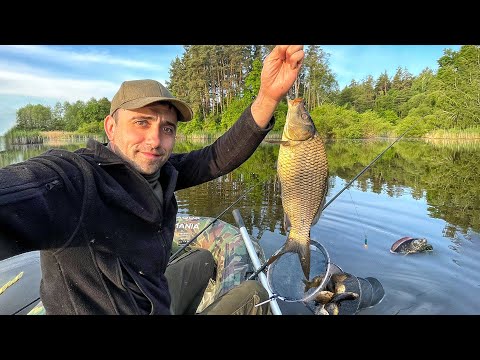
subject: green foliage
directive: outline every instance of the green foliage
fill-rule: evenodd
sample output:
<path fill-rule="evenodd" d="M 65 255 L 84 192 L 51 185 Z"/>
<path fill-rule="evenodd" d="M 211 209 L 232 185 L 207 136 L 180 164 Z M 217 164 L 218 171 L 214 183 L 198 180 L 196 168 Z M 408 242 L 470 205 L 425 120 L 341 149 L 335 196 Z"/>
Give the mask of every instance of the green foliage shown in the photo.
<path fill-rule="evenodd" d="M 107 98 L 102 98 L 98 101 L 92 97 L 85 105 L 80 111 L 81 123 L 86 123 L 103 121 L 109 113 L 110 109 L 110 102 Z"/>
<path fill-rule="evenodd" d="M 394 125 L 396 125 L 399 120 L 399 118 L 397 114 L 392 110 L 385 110 L 381 112 L 380 111 L 379 115 L 381 118 L 389 124 Z"/>
<path fill-rule="evenodd" d="M 66 106 L 64 106 L 64 113 L 65 129 L 68 131 L 74 131 L 78 128 L 82 121 L 81 112 L 85 105 L 83 101 L 78 101 L 73 104 L 66 103 Z"/>
<path fill-rule="evenodd" d="M 252 66 L 252 71 L 248 75 L 245 80 L 245 86 L 244 91 L 245 97 L 252 97 L 259 93 L 258 92 L 260 88 L 261 73 L 263 65 L 260 59 L 257 58 L 253 61 Z"/>
<path fill-rule="evenodd" d="M 37 105 L 28 104 L 24 107 L 17 110 L 16 115 L 16 128 L 20 130 L 51 130 L 52 118 L 52 113 L 50 108 L 39 104 Z"/>
<path fill-rule="evenodd" d="M 58 101 L 52 110 L 52 129 L 50 130 L 65 130 L 65 122 L 64 117 L 65 107 L 67 103 L 62 104 Z"/>
<path fill-rule="evenodd" d="M 245 110 L 253 101 L 247 97 L 244 97 L 233 100 L 221 115 L 221 120 L 218 130 L 226 130 L 231 127 L 240 116 Z"/>
<path fill-rule="evenodd" d="M 281 132 L 282 131 L 286 121 L 287 109 L 288 111 L 288 106 L 286 101 L 281 101 L 278 105 L 274 113 L 275 120 L 275 124 L 273 130 L 273 131 L 277 131 Z"/>
<path fill-rule="evenodd" d="M 201 119 L 200 118 L 198 114 L 194 114 L 194 116 L 192 120 L 188 122 L 179 122 L 177 125 L 177 133 L 182 134 L 191 134 L 197 132 L 202 131 L 203 127 L 203 120 Z"/>
<path fill-rule="evenodd" d="M 220 121 L 221 123 L 221 115 L 219 114 L 209 114 L 204 120 L 203 128 L 202 130 L 209 132 L 217 132 L 222 129 L 221 128 Z"/>
<path fill-rule="evenodd" d="M 428 120 L 432 120 L 423 116 L 415 115 L 409 115 L 400 121 L 396 129 L 398 135 L 404 133 L 407 129 L 411 128 L 406 135 L 408 137 L 421 137 L 431 130 L 431 125 L 428 124 Z"/>
<path fill-rule="evenodd" d="M 337 139 L 360 139 L 364 137 L 363 134 L 363 130 L 361 124 L 357 122 L 358 123 L 351 123 L 348 127 L 344 128 L 338 128 L 333 130 L 333 137 Z"/>
<path fill-rule="evenodd" d="M 362 138 L 371 138 L 377 136 L 385 136 L 389 131 L 393 130 L 393 126 L 382 118 L 375 111 L 369 110 L 360 115 L 360 123 L 362 131 Z"/>
<path fill-rule="evenodd" d="M 318 132 L 323 136 L 330 138 L 337 138 L 338 134 L 349 133 L 344 130 L 352 124 L 356 124 L 359 122 L 360 116 L 355 110 L 351 110 L 345 107 L 338 106 L 333 104 L 324 104 L 314 109 L 310 113 Z M 352 133 L 349 137 L 350 139 L 353 135 Z M 351 130 L 353 132 L 353 126 Z M 360 137 L 360 134 L 356 134 Z"/>
<path fill-rule="evenodd" d="M 480 87 L 480 68 L 477 61 L 480 57 L 480 46 L 467 45 L 461 47 L 458 52 L 451 51 L 445 52 L 444 56 L 439 60 L 440 67 L 437 74 L 438 82 L 435 87 L 439 90 L 438 103 L 435 105 L 449 115 L 453 127 L 461 129 L 470 127 L 480 125 L 480 107 L 478 103 L 478 90 Z"/>
<path fill-rule="evenodd" d="M 17 115 L 16 128 L 24 130 L 34 130 L 49 131 L 56 130 L 79 131 L 80 133 L 91 132 L 96 133 L 103 132 L 103 121 L 110 111 L 110 102 L 106 97 L 99 100 L 92 98 L 87 102 L 78 101 L 72 104 L 65 102 L 63 103 L 57 102 L 53 109 L 39 104 L 35 105 L 29 104 L 17 110 Z M 102 122 L 101 127 L 98 122 Z"/>
<path fill-rule="evenodd" d="M 103 134 L 104 132 L 104 122 L 103 120 L 101 121 L 85 123 L 82 123 L 77 130 L 77 133 L 84 134 Z"/>
<path fill-rule="evenodd" d="M 300 80 L 298 87 L 299 96 L 305 99 L 308 109 L 311 110 L 314 108 L 332 100 L 333 95 L 338 89 L 338 84 L 329 66 L 329 54 L 324 51 L 319 45 L 309 45 L 305 51 L 305 56 L 299 78 Z"/>

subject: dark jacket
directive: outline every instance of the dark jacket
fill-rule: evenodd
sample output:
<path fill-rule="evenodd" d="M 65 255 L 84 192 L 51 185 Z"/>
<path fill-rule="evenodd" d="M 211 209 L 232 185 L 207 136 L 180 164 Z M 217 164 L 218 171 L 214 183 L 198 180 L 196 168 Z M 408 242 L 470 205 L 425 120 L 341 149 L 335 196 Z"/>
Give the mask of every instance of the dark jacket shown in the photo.
<path fill-rule="evenodd" d="M 255 124 L 249 106 L 230 130 L 210 146 L 184 154 L 173 154 L 161 170 L 160 179 L 164 194 L 164 206 L 160 209 L 160 202 L 143 176 L 104 145 L 91 139 L 86 148 L 71 152 L 63 150 L 50 150 L 40 156 L 0 169 L 0 247 L 9 248 L 9 256 L 32 250 L 41 250 L 42 278 L 40 292 L 47 314 L 140 314 L 141 310 L 136 300 L 142 293 L 151 303 L 151 314 L 169 314 L 170 298 L 166 279 L 164 275 L 171 249 L 177 213 L 177 204 L 174 191 L 200 184 L 230 172 L 250 157 L 273 125 L 273 118 L 267 129 L 261 129 Z M 137 285 L 136 290 L 126 286 L 126 282 Z"/>

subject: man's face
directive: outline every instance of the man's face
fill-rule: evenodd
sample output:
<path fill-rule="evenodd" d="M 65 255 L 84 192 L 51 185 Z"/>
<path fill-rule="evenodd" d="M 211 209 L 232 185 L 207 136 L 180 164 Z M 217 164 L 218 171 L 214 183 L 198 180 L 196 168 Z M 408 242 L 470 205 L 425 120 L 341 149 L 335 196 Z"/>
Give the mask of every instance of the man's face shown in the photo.
<path fill-rule="evenodd" d="M 110 114 L 105 121 L 105 129 L 113 150 L 118 155 L 131 164 L 142 174 L 153 174 L 167 161 L 171 154 L 175 144 L 175 140 L 177 123 L 177 116 L 175 109 L 166 104 L 154 104 L 141 108 L 130 110 L 118 109 L 116 114 L 117 122 Z"/>

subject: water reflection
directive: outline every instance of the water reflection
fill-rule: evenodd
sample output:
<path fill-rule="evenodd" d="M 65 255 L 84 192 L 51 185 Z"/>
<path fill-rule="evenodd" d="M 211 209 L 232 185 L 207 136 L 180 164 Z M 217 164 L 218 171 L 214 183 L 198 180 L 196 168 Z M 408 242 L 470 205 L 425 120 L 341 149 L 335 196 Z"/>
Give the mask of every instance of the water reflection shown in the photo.
<path fill-rule="evenodd" d="M 480 215 L 480 183 L 477 175 L 480 171 L 479 151 L 480 142 L 450 142 L 402 140 L 388 151 L 324 211 L 319 221 L 312 229 L 312 237 L 326 246 L 332 260 L 346 271 L 361 277 L 374 276 L 383 283 L 386 293 L 384 301 L 371 309 L 364 310 L 361 314 L 480 314 L 480 304 L 476 299 L 480 294 Z M 256 185 L 234 208 L 239 208 L 251 238 L 259 241 L 268 257 L 285 242 L 285 235 L 279 183 L 276 178 L 276 162 L 279 146 L 263 143 L 250 159 L 238 169 L 216 180 L 176 193 L 180 213 L 215 217 L 236 200 L 251 186 Z M 392 140 L 375 141 L 339 141 L 326 143 L 330 170 L 328 201 L 390 144 Z M 426 237 L 435 249 L 432 253 L 403 256 L 389 253 L 390 245 L 403 236 Z M 33 146 L 3 147 L 0 153 L 0 167 L 40 154 L 51 145 Z M 202 147 L 201 143 L 181 142 L 176 145 L 175 152 L 185 152 Z M 74 150 L 85 144 L 66 144 L 58 147 Z M 230 211 L 221 219 L 236 224 Z M 452 298 L 451 293 L 462 293 L 461 297 Z M 363 247 L 366 239 L 369 247 Z"/>
<path fill-rule="evenodd" d="M 428 216 L 446 221 L 445 235 L 452 238 L 457 231 L 466 234 L 469 230 L 480 231 L 478 212 L 480 207 L 480 184 L 476 175 L 480 169 L 477 152 L 469 147 L 455 148 L 432 146 L 422 141 L 407 141 L 397 144 L 392 148 L 351 186 L 350 190 L 357 189 L 363 192 L 387 195 L 392 198 L 410 197 L 416 200 L 425 199 L 428 206 Z M 257 214 L 252 217 L 264 217 L 264 207 L 269 207 L 267 218 L 271 228 L 276 228 L 283 220 L 283 211 L 277 211 L 282 202 L 278 200 L 280 192 L 275 169 L 278 150 L 274 145 L 261 146 L 247 162 L 234 172 L 221 178 L 213 183 L 205 184 L 193 189 L 181 190 L 177 195 L 182 202 L 182 211 L 198 215 L 222 210 L 246 189 L 257 182 L 263 183 L 240 205 L 252 208 Z M 388 141 L 367 142 L 349 141 L 340 141 L 327 143 L 330 174 L 330 188 L 327 196 L 331 197 L 353 178 L 377 155 L 389 145 Z M 343 181 L 339 186 L 335 177 Z M 346 192 L 340 196 L 348 196 Z"/>

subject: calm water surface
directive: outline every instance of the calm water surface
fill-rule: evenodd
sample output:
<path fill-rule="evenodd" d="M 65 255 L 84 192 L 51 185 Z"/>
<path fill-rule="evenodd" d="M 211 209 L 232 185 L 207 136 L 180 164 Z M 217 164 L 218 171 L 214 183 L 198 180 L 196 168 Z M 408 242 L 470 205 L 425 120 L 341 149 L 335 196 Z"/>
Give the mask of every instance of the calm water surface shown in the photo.
<path fill-rule="evenodd" d="M 385 297 L 379 305 L 361 311 L 358 315 L 367 314 L 402 315 L 407 314 L 480 314 L 480 184 L 478 175 L 480 171 L 480 142 L 427 142 L 402 139 L 384 154 L 376 163 L 325 209 L 319 221 L 311 230 L 311 237 L 325 246 L 332 261 L 345 271 L 360 277 L 376 277 L 385 288 Z M 177 192 L 180 214 L 215 217 L 253 185 L 258 185 L 234 206 L 240 210 L 252 240 L 257 240 L 263 248 L 267 257 L 284 244 L 286 237 L 283 227 L 283 212 L 276 172 L 277 146 L 263 143 L 248 161 L 235 171 L 209 183 Z M 379 141 L 345 141 L 329 142 L 327 146 L 330 174 L 327 201 L 337 193 L 394 140 Z M 8 146 L 0 139 L 0 167 L 23 160 L 40 153 L 53 146 Z M 403 236 L 425 237 L 434 248 L 433 252 L 405 255 L 390 253 L 390 246 Z M 285 313 L 307 313 L 303 305 L 289 306 L 279 302 Z M 177 144 L 176 151 L 182 152 L 198 148 L 203 145 L 183 142 Z M 230 211 L 223 216 L 221 220 L 236 224 Z M 65 144 L 57 146 L 73 150 L 85 144 Z"/>

